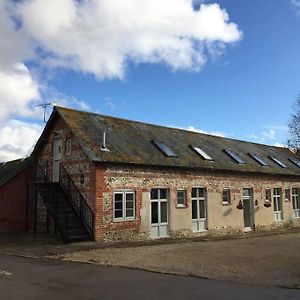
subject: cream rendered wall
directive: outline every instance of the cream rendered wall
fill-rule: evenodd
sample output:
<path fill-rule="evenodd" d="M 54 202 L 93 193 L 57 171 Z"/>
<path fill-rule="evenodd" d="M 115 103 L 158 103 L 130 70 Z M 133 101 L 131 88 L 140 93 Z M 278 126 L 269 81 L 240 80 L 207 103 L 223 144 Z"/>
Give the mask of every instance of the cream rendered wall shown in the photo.
<path fill-rule="evenodd" d="M 136 217 L 136 222 L 127 222 L 126 226 L 122 222 L 116 223 L 110 220 L 106 227 L 109 232 L 117 231 L 122 239 L 122 232 L 132 228 L 132 232 L 138 234 L 142 238 L 149 236 L 151 223 L 150 222 L 151 207 L 150 192 L 152 188 L 165 188 L 169 190 L 168 208 L 169 218 L 169 231 L 172 236 L 182 236 L 188 234 L 193 234 L 191 230 L 192 220 L 191 193 L 193 187 L 202 187 L 207 189 L 207 220 L 208 230 L 219 230 L 235 228 L 239 230 L 244 230 L 244 210 L 236 208 L 243 195 L 243 188 L 251 188 L 253 191 L 253 202 L 254 220 L 256 228 L 267 226 L 276 226 L 281 222 L 275 222 L 273 204 L 273 190 L 275 186 L 281 188 L 284 196 L 284 188 L 300 187 L 300 180 L 296 178 L 277 178 L 265 175 L 237 174 L 224 174 L 215 172 L 193 171 L 181 170 L 138 167 L 122 167 L 117 165 L 106 168 L 104 174 L 104 184 L 108 193 L 113 194 L 114 191 L 120 189 L 130 189 L 134 191 L 139 195 L 136 205 L 137 209 Z M 283 214 L 283 222 L 287 221 L 293 216 L 292 201 L 286 202 L 282 198 Z M 179 208 L 176 206 L 177 200 L 177 189 L 185 189 L 187 192 L 187 204 L 185 208 Z M 223 188 L 230 188 L 231 200 L 230 205 L 223 205 L 222 200 L 222 192 Z M 272 192 L 272 206 L 268 208 L 264 206 L 266 188 L 270 188 Z M 112 210 L 108 212 L 112 215 Z"/>

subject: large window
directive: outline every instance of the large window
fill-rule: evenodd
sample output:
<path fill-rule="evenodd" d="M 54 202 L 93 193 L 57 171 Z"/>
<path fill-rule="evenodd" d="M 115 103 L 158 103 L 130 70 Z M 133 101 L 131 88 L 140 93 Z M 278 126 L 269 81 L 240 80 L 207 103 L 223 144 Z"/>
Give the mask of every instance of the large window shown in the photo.
<path fill-rule="evenodd" d="M 300 210 L 299 193 L 300 189 L 298 188 L 292 188 L 292 200 L 293 204 L 294 216 L 296 218 L 300 218 Z"/>
<path fill-rule="evenodd" d="M 114 219 L 117 220 L 131 220 L 135 218 L 135 195 L 133 191 L 119 191 L 114 193 Z"/>

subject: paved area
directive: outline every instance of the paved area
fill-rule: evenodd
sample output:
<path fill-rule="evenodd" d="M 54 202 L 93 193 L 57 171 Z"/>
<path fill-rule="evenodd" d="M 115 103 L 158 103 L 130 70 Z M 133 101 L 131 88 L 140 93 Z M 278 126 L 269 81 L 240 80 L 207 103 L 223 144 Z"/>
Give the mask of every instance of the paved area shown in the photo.
<path fill-rule="evenodd" d="M 0 298 L 7 300 L 41 300 L 55 299 L 59 300 L 94 299 L 173 299 L 207 299 L 211 300 L 218 299 L 242 300 L 259 299 L 299 299 L 299 291 L 272 287 L 265 287 L 246 285 L 224 281 L 210 280 L 180 276 L 168 275 L 122 268 L 113 268 L 80 263 L 66 262 L 58 260 L 32 259 L 10 255 L 0 254 Z"/>
<path fill-rule="evenodd" d="M 224 280 L 228 280 L 261 285 L 276 286 L 282 286 L 290 288 L 300 289 L 300 233 L 293 233 L 243 239 L 221 240 L 215 240 L 203 242 L 190 242 L 133 247 L 111 248 L 107 248 L 63 254 L 63 259 L 95 263 L 103 265 L 120 266 L 142 269 L 166 273 L 178 274 Z M 300 290 L 299 295 L 300 300 Z"/>

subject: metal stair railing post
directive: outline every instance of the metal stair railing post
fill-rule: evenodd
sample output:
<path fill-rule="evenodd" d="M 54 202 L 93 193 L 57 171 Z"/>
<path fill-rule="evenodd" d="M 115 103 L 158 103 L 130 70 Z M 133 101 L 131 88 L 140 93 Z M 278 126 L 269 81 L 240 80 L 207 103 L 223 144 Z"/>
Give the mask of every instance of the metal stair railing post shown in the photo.
<path fill-rule="evenodd" d="M 94 230 L 94 213 L 81 193 L 78 188 L 73 181 L 70 175 L 62 164 L 60 165 L 61 171 L 60 170 L 61 177 L 60 184 L 62 188 L 68 196 L 69 201 L 70 201 L 73 206 L 73 207 L 80 217 L 86 229 L 89 234 L 90 238 L 93 238 Z"/>

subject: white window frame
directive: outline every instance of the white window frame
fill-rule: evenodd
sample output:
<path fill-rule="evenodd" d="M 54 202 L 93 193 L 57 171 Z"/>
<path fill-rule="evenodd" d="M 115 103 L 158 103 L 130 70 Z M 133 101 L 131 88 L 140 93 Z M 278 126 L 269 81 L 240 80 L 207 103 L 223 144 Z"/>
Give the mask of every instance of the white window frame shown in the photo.
<path fill-rule="evenodd" d="M 182 208 L 187 206 L 187 193 L 186 189 L 177 189 L 176 202 L 176 207 Z M 178 192 L 183 192 L 184 194 L 184 203 L 178 203 Z"/>
<path fill-rule="evenodd" d="M 294 216 L 295 219 L 299 219 L 300 217 L 300 200 L 299 202 L 300 196 L 300 189 L 298 188 L 292 188 L 292 192 L 291 190 L 292 196 L 292 201 Z M 296 193 L 293 192 L 296 191 Z"/>
<path fill-rule="evenodd" d="M 231 196 L 230 189 L 228 188 L 223 188 L 222 191 L 222 205 L 230 205 L 231 203 Z M 224 193 L 226 190 L 228 198 L 227 201 L 224 201 Z"/>
<path fill-rule="evenodd" d="M 273 201 L 274 209 L 275 221 L 283 221 L 283 217 L 282 206 L 283 206 L 282 199 L 282 188 L 274 188 L 273 191 Z M 278 194 L 274 191 L 279 191 L 279 194 Z"/>
<path fill-rule="evenodd" d="M 135 216 L 136 210 L 135 212 L 136 201 L 135 192 L 132 190 L 118 190 L 113 193 L 113 217 L 114 221 L 130 221 L 135 220 Z M 122 196 L 122 217 L 115 217 L 115 195 L 117 194 L 121 194 Z M 127 217 L 126 214 L 127 209 L 126 204 L 126 195 L 127 195 L 129 194 L 133 195 L 133 216 L 131 216 Z"/>
<path fill-rule="evenodd" d="M 67 138 L 66 141 L 66 155 L 71 155 L 72 153 L 72 140 L 71 138 Z"/>

